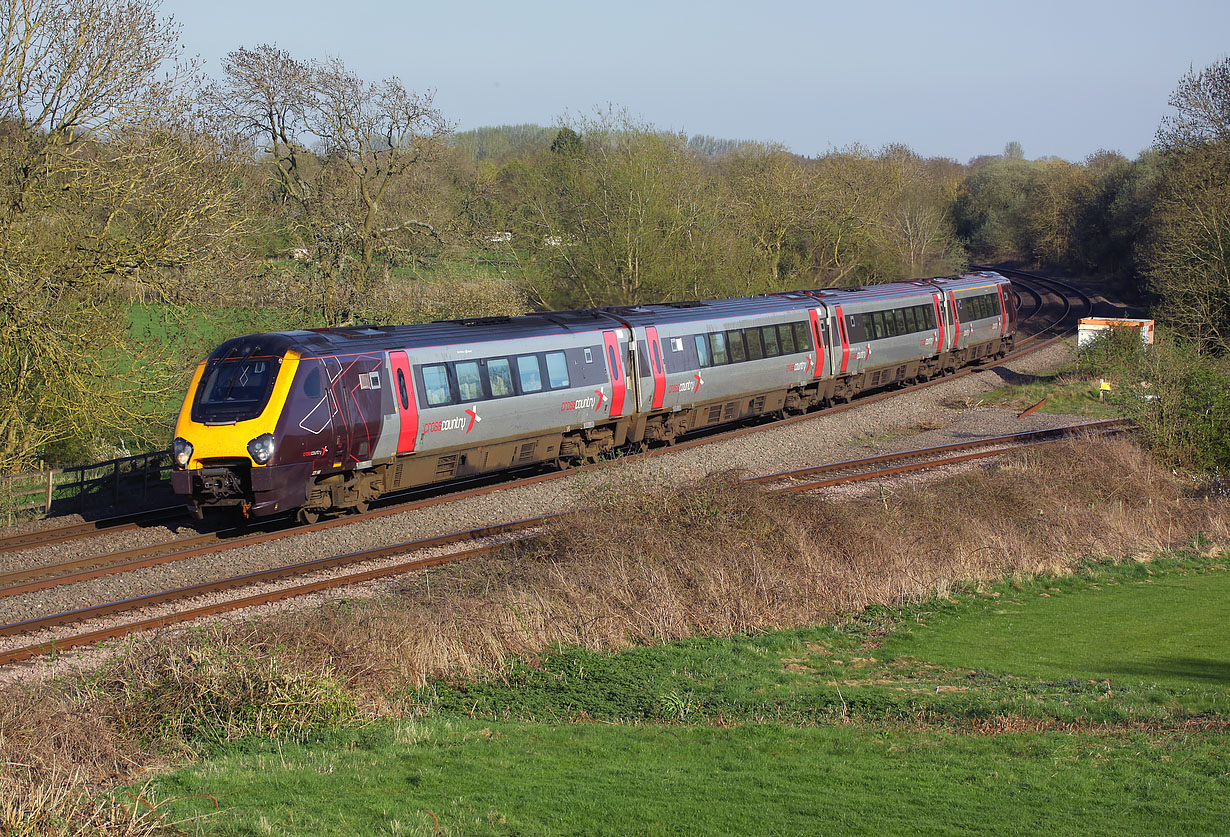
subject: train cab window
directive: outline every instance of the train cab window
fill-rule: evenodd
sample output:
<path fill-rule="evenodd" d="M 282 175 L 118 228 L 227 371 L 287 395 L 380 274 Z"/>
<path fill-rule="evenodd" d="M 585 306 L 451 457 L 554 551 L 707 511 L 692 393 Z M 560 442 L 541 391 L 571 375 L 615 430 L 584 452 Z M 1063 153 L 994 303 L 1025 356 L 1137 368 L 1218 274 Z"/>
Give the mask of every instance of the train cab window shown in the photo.
<path fill-rule="evenodd" d="M 305 378 L 303 382 L 303 393 L 310 399 L 315 400 L 320 399 L 323 395 L 322 377 L 319 366 L 310 372 Z"/>
<path fill-rule="evenodd" d="M 809 332 L 808 324 L 804 322 L 795 322 L 793 326 L 796 348 L 796 352 L 804 352 L 811 351 L 813 344 Z"/>
<path fill-rule="evenodd" d="M 496 358 L 487 360 L 487 372 L 490 391 L 493 398 L 505 397 L 515 394 L 510 362 L 507 358 Z"/>
<path fill-rule="evenodd" d="M 792 354 L 796 353 L 793 330 L 788 323 L 777 326 L 779 342 L 783 354 Z"/>
<path fill-rule="evenodd" d="M 708 343 L 706 334 L 694 335 L 694 339 L 699 363 L 702 368 L 710 366 L 710 360 Z"/>
<path fill-rule="evenodd" d="M 227 423 L 257 418 L 262 412 L 268 400 L 278 373 L 279 365 L 267 357 L 259 358 L 243 357 L 209 361 L 196 395 L 192 410 L 192 420 L 207 423 Z"/>
<path fill-rule="evenodd" d="M 766 357 L 773 357 L 781 354 L 780 347 L 778 341 L 776 328 L 773 326 L 767 326 L 760 329 L 763 346 Z"/>
<path fill-rule="evenodd" d="M 522 393 L 534 393 L 542 390 L 542 381 L 540 359 L 535 355 L 529 355 L 516 357 L 518 376 Z"/>
<path fill-rule="evenodd" d="M 427 403 L 430 406 L 440 406 L 454 403 L 448 379 L 446 364 L 422 365 L 421 370 Z"/>
<path fill-rule="evenodd" d="M 762 359 L 765 355 L 759 329 L 753 328 L 745 329 L 745 338 L 749 361 Z"/>
<path fill-rule="evenodd" d="M 714 365 L 723 365 L 729 362 L 729 354 L 727 350 L 726 336 L 722 333 L 714 333 L 709 335 L 712 348 L 712 357 Z"/>
<path fill-rule="evenodd" d="M 545 355 L 548 374 L 548 379 L 551 389 L 557 389 L 569 387 L 569 380 L 566 359 L 564 352 L 552 352 Z"/>
<path fill-rule="evenodd" d="M 483 392 L 479 365 L 476 361 L 456 362 L 454 369 L 457 381 L 460 401 L 470 401 L 477 400 L 483 397 Z"/>

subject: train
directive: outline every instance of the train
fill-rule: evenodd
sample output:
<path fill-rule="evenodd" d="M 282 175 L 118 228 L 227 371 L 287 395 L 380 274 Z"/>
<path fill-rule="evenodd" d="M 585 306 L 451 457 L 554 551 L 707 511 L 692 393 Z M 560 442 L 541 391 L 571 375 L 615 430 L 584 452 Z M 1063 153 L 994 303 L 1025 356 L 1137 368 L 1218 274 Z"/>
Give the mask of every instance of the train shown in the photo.
<path fill-rule="evenodd" d="M 729 299 L 622 306 L 395 326 L 367 325 L 254 334 L 227 340 L 196 367 L 174 430 L 172 488 L 199 519 L 207 510 L 232 509 L 251 519 L 289 513 L 308 523 L 324 515 L 363 510 L 384 494 L 526 466 L 573 466 L 618 451 L 672 444 L 684 434 L 759 417 L 797 414 L 850 400 L 862 392 L 928 380 L 966 365 L 1002 357 L 1014 347 L 1018 309 L 1008 279 L 992 271 L 857 287 L 804 290 Z"/>

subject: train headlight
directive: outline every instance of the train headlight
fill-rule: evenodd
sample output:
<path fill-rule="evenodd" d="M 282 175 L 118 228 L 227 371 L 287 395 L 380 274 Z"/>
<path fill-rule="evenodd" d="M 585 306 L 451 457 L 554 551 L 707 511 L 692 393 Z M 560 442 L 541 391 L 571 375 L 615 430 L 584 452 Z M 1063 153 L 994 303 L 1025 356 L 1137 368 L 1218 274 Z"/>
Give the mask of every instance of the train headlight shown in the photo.
<path fill-rule="evenodd" d="M 273 455 L 274 451 L 274 436 L 268 432 L 248 442 L 247 450 L 256 464 L 263 465 L 269 462 Z"/>
<path fill-rule="evenodd" d="M 191 459 L 193 451 L 193 445 L 181 437 L 176 437 L 173 441 L 173 458 L 176 465 L 180 468 L 185 468 Z"/>

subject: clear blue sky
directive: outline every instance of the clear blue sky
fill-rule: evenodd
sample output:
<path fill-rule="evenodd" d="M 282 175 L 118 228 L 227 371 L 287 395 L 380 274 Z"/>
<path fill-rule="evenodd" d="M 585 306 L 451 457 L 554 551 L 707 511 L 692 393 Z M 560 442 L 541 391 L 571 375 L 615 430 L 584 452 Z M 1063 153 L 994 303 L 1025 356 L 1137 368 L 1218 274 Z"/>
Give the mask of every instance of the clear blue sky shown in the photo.
<path fill-rule="evenodd" d="M 486 125 L 529 123 L 553 125 L 569 114 L 589 115 L 610 103 L 663 130 L 783 143 L 796 153 L 812 156 L 857 142 L 875 148 L 902 142 L 921 154 L 966 160 L 981 154 L 999 154 L 1009 140 L 1021 142 L 1027 157 L 1057 156 L 1077 161 L 1104 147 L 1133 157 L 1150 144 L 1172 89 L 1190 67 L 1202 68 L 1230 54 L 1230 0 L 1018 0 L 1014 2 L 848 0 L 838 3 L 767 0 L 688 2 L 641 0 L 541 0 L 390 2 L 300 0 L 281 4 L 227 0 L 164 0 L 162 10 L 180 22 L 185 51 L 202 59 L 208 72 L 218 74 L 220 58 L 237 47 L 272 43 L 303 59 L 337 57 L 369 81 L 396 74 L 414 91 L 437 90 L 436 103 L 461 131 Z"/>

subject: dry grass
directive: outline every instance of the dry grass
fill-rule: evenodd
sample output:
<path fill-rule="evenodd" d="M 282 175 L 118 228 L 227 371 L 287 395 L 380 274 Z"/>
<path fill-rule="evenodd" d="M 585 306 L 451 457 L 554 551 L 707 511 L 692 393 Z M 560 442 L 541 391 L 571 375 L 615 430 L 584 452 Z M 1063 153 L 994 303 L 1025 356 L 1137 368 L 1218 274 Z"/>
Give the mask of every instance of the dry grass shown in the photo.
<path fill-rule="evenodd" d="M 635 485 L 608 484 L 583 526 L 560 525 L 535 544 L 512 547 L 500 555 L 405 580 L 397 595 L 192 632 L 169 644 L 165 639 L 141 639 L 103 671 L 64 682 L 0 690 L 0 751 L 11 772 L 45 785 L 75 772 L 81 782 L 103 782 L 164 758 L 176 758 L 193 743 L 252 734 L 296 733 L 397 709 L 386 702 L 406 684 L 499 671 L 513 654 L 530 660 L 555 643 L 605 649 L 705 634 L 733 634 L 814 624 L 876 604 L 892 605 L 947 593 L 955 584 L 1021 573 L 1068 572 L 1089 558 L 1145 556 L 1201 536 L 1221 544 L 1230 542 L 1226 501 L 1192 497 L 1186 485 L 1127 440 L 1113 440 L 1004 457 L 960 474 L 924 484 L 901 485 L 854 500 L 775 494 L 742 484 L 730 473 L 667 494 Z M 12 807 L 15 796 L 6 790 L 0 804 Z"/>
<path fill-rule="evenodd" d="M 288 649 L 313 668 L 329 667 L 353 685 L 382 693 L 405 682 L 499 671 L 510 654 L 530 658 L 556 643 L 612 650 L 631 643 L 667 641 L 699 634 L 729 634 L 813 624 L 875 604 L 893 605 L 947 592 L 954 584 L 1020 573 L 1069 571 L 1085 559 L 1147 555 L 1190 540 L 1196 533 L 1224 544 L 1228 535 L 1224 503 L 1183 501 L 1185 485 L 1129 442 L 1120 440 L 1019 455 L 933 483 L 901 486 L 855 501 L 832 502 L 821 496 L 782 496 L 740 484 L 733 475 L 721 475 L 666 495 L 634 486 L 609 485 L 583 527 L 560 525 L 540 542 L 406 583 L 397 597 L 287 616 L 235 630 L 232 640 Z"/>

